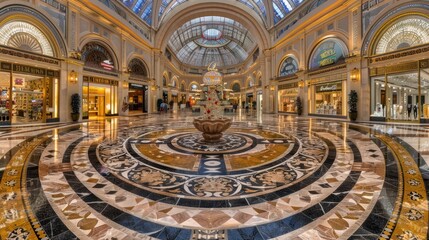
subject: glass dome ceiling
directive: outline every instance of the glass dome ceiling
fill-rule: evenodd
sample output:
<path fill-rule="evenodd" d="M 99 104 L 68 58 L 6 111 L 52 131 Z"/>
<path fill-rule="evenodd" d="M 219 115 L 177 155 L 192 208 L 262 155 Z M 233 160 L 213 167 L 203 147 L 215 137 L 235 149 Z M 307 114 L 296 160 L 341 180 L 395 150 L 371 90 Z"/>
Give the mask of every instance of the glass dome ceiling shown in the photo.
<path fill-rule="evenodd" d="M 152 12 L 154 12 L 156 17 L 158 17 L 159 23 L 161 23 L 163 18 L 176 7 L 183 3 L 187 2 L 189 0 L 157 0 L 161 2 L 160 3 L 157 9 L 151 9 L 154 7 L 153 0 L 117 0 L 121 2 L 143 20 L 150 25 L 152 25 Z M 258 14 L 261 18 L 265 24 L 270 20 L 267 17 L 267 11 L 270 11 L 272 8 L 273 14 L 274 25 L 287 16 L 292 10 L 306 0 L 277 0 L 267 1 L 268 5 L 272 6 L 266 6 L 263 0 L 230 0 L 233 2 L 235 1 L 241 3 L 250 8 Z"/>
<path fill-rule="evenodd" d="M 229 18 L 214 16 L 207 16 L 194 19 L 187 22 L 173 33 L 168 44 L 170 48 L 181 62 L 194 66 L 206 66 L 215 61 L 219 67 L 233 65 L 241 63 L 248 57 L 250 52 L 254 50 L 256 44 L 247 29 L 239 23 Z"/>

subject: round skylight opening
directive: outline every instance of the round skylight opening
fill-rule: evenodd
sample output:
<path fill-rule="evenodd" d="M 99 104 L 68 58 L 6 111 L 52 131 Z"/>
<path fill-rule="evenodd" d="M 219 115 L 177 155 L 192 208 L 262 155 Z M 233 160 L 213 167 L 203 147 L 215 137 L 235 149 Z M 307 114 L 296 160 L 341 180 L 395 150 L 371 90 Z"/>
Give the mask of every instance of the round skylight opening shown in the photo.
<path fill-rule="evenodd" d="M 217 29 L 211 28 L 206 30 L 205 30 L 202 35 L 203 38 L 207 40 L 218 40 L 222 38 L 222 32 Z"/>

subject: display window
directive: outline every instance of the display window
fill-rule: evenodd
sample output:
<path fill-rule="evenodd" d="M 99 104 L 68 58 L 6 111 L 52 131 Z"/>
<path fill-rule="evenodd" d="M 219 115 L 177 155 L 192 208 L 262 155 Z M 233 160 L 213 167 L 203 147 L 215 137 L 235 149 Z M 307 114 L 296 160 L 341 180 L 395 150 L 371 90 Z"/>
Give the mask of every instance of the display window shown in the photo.
<path fill-rule="evenodd" d="M 314 103 L 315 104 L 314 111 L 315 114 L 332 115 L 338 115 L 342 116 L 345 115 L 343 108 L 344 108 L 343 103 L 343 82 L 326 83 L 322 84 L 314 85 L 315 90 L 315 94 Z"/>
<path fill-rule="evenodd" d="M 6 68 L 13 71 L 3 72 L 0 75 L 0 124 L 16 124 L 39 123 L 58 121 L 59 101 L 58 93 L 59 89 L 59 72 L 16 64 L 2 63 L 2 71 Z"/>
<path fill-rule="evenodd" d="M 401 73 L 387 74 L 383 76 L 375 76 L 371 78 L 371 117 L 382 117 L 389 121 L 417 121 L 429 119 L 429 78 L 428 69 L 421 69 L 419 75 L 419 71 L 412 71 Z"/>
<path fill-rule="evenodd" d="M 279 112 L 288 112 L 295 113 L 296 111 L 295 102 L 298 96 L 298 88 L 291 88 L 289 89 L 285 89 L 279 90 L 278 94 Z"/>

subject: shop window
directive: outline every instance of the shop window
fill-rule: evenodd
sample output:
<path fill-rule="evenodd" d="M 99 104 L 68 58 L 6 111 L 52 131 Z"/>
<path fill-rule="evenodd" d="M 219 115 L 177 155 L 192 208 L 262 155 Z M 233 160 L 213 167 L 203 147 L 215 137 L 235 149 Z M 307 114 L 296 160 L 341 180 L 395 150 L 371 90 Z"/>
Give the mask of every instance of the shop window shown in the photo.
<path fill-rule="evenodd" d="M 295 103 L 296 99 L 298 96 L 298 88 L 292 88 L 288 89 L 285 89 L 279 90 L 278 97 L 279 106 L 278 111 L 281 112 L 296 112 Z"/>
<path fill-rule="evenodd" d="M 323 84 L 315 85 L 315 114 L 332 115 L 344 115 L 343 110 L 343 99 L 342 82 L 335 82 L 333 83 L 327 83 Z"/>

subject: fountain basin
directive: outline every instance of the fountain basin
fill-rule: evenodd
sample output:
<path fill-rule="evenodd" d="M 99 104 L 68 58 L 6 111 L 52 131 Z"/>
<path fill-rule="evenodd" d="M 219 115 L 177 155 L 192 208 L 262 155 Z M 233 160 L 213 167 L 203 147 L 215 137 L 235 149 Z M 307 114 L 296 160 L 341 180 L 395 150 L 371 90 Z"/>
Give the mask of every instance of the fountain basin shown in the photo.
<path fill-rule="evenodd" d="M 228 118 L 214 119 L 209 119 L 195 118 L 193 122 L 194 125 L 197 130 L 203 133 L 203 137 L 205 141 L 210 142 L 215 142 L 219 141 L 222 136 L 222 132 L 226 131 L 231 125 L 232 124 L 232 120 Z"/>

